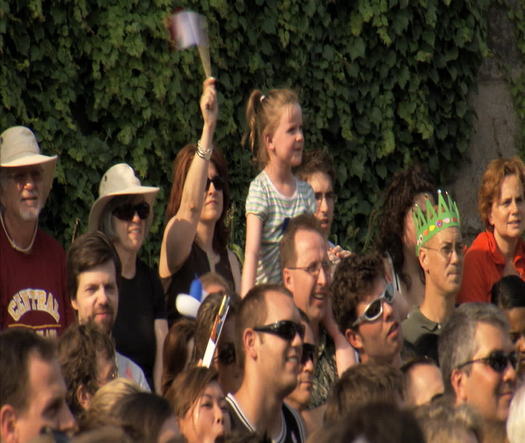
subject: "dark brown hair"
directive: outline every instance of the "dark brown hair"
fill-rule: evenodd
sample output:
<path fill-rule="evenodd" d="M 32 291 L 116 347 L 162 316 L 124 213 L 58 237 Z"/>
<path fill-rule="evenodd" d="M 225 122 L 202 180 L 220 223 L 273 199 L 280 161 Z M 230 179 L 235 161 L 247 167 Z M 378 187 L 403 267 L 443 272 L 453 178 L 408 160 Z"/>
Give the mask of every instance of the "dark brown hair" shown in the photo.
<path fill-rule="evenodd" d="M 81 273 L 88 271 L 97 266 L 103 265 L 109 261 L 113 262 L 115 266 L 117 284 L 120 289 L 121 275 L 121 263 L 117 253 L 113 245 L 103 232 L 98 231 L 90 233 L 83 234 L 74 241 L 67 253 L 67 283 L 68 293 L 71 300 L 75 300 L 78 287 L 78 278 Z"/>
<path fill-rule="evenodd" d="M 177 376 L 168 390 L 165 396 L 171 405 L 174 413 L 177 418 L 183 418 L 189 410 L 191 410 L 199 397 L 210 383 L 214 382 L 218 382 L 218 374 L 213 368 L 199 367 L 192 367 L 182 372 Z"/>
<path fill-rule="evenodd" d="M 489 219 L 493 203 L 499 199 L 502 183 L 505 178 L 512 175 L 516 175 L 522 185 L 525 185 L 525 166 L 520 158 L 514 157 L 510 159 L 503 158 L 492 160 L 488 165 L 484 172 L 482 179 L 478 196 L 478 207 L 481 218 L 487 229 L 493 231 L 493 226 L 489 224 Z"/>
<path fill-rule="evenodd" d="M 386 402 L 396 404 L 400 402 L 403 398 L 403 377 L 401 371 L 393 366 L 369 363 L 353 365 L 343 373 L 340 379 L 336 382 L 328 399 L 324 417 L 324 423 L 334 423 L 343 418 L 351 411 L 370 402 Z"/>
<path fill-rule="evenodd" d="M 319 149 L 311 151 L 306 151 L 303 156 L 303 160 L 301 164 L 296 170 L 296 174 L 301 180 L 306 181 L 315 173 L 320 172 L 326 174 L 330 179 L 332 183 L 332 186 L 335 186 L 336 176 L 335 170 L 333 166 L 333 161 L 329 152 L 325 149 Z"/>
<path fill-rule="evenodd" d="M 334 316 L 343 334 L 347 328 L 348 330 L 357 318 L 357 307 L 358 303 L 364 300 L 370 294 L 374 287 L 376 279 L 384 277 L 384 266 L 381 256 L 375 253 L 364 255 L 353 254 L 349 257 L 343 259 L 338 265 L 335 271 L 331 287 Z"/>
<path fill-rule="evenodd" d="M 196 152 L 197 148 L 195 144 L 188 144 L 181 149 L 173 162 L 172 171 L 172 185 L 165 215 L 166 224 L 178 211 L 181 203 L 183 191 L 187 175 Z M 224 251 L 228 243 L 229 233 L 225 222 L 225 218 L 230 205 L 230 198 L 228 168 L 225 158 L 216 147 L 213 152 L 210 160 L 216 168 L 218 175 L 224 180 L 223 195 L 223 210 L 215 226 L 213 242 L 213 248 L 216 252 L 220 252 Z"/>
<path fill-rule="evenodd" d="M 83 409 L 79 403 L 77 397 L 77 390 L 80 386 L 84 386 L 89 394 L 93 394 L 98 390 L 98 373 L 97 356 L 102 355 L 105 359 L 110 360 L 115 359 L 115 346 L 109 334 L 102 332 L 95 324 L 89 323 L 85 324 L 72 324 L 62 335 L 58 341 L 58 356 L 67 389 L 66 400 L 73 414 L 77 416 Z"/>
<path fill-rule="evenodd" d="M 161 379 L 161 390 L 164 395 L 178 374 L 184 370 L 187 362 L 189 362 L 192 356 L 188 354 L 187 344 L 194 337 L 196 322 L 194 319 L 184 318 L 180 318 L 172 324 L 165 339 L 163 347 L 163 371 Z"/>
<path fill-rule="evenodd" d="M 387 252 L 391 255 L 394 268 L 408 289 L 411 285 L 410 276 L 403 272 L 404 260 L 402 236 L 405 228 L 405 216 L 412 206 L 417 195 L 423 193 L 434 194 L 435 188 L 432 177 L 417 164 L 395 173 L 390 183 L 383 194 L 380 207 L 372 212 L 369 225 L 369 231 L 373 240 L 373 248 L 383 254 Z"/>
<path fill-rule="evenodd" d="M 29 378 L 29 362 L 32 356 L 49 362 L 56 358 L 56 350 L 53 342 L 38 335 L 30 330 L 19 328 L 11 328 L 0 332 L 0 407 L 7 404 L 12 406 L 19 411 L 24 411 L 28 404 L 28 397 L 30 393 Z"/>

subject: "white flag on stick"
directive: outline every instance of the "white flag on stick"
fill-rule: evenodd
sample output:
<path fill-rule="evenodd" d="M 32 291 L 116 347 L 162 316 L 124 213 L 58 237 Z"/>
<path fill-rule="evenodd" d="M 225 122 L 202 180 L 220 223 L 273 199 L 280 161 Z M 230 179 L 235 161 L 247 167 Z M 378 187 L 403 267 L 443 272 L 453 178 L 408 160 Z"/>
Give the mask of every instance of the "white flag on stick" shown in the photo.
<path fill-rule="evenodd" d="M 187 10 L 182 10 L 172 15 L 169 20 L 169 30 L 172 40 L 178 49 L 182 50 L 194 46 L 198 47 L 201 60 L 206 77 L 211 77 L 211 66 L 209 52 L 209 44 L 206 18 L 195 12 Z"/>

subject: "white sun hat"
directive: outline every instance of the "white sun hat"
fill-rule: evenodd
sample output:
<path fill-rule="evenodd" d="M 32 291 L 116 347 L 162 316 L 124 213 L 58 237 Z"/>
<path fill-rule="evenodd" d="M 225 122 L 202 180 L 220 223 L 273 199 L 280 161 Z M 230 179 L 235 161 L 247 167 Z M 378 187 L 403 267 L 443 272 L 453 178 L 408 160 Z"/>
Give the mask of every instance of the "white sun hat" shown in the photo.
<path fill-rule="evenodd" d="M 143 195 L 145 200 L 150 206 L 151 210 L 147 219 L 145 235 L 147 235 L 153 219 L 153 204 L 159 189 L 158 187 L 142 186 L 140 181 L 136 176 L 132 167 L 125 163 L 119 163 L 109 168 L 103 176 L 99 186 L 99 196 L 92 206 L 89 216 L 88 227 L 89 232 L 97 231 L 100 227 L 100 219 L 107 204 L 116 196 L 129 195 Z"/>
<path fill-rule="evenodd" d="M 44 200 L 45 201 L 51 189 L 57 160 L 57 156 L 45 156 L 40 153 L 40 149 L 35 136 L 29 128 L 22 126 L 16 126 L 6 129 L 0 136 L 0 168 L 10 168 L 39 165 L 43 168 L 42 188 Z"/>

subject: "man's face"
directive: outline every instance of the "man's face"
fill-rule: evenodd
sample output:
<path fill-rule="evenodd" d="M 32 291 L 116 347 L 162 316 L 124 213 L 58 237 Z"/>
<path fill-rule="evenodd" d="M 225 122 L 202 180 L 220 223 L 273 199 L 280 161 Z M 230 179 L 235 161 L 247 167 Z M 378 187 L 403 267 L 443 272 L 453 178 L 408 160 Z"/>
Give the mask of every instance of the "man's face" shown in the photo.
<path fill-rule="evenodd" d="M 28 387 L 27 396 L 28 402 L 26 408 L 22 411 L 16 411 L 16 421 L 14 425 L 12 435 L 7 436 L 6 441 L 24 443 L 38 435 L 43 428 L 48 427 L 55 430 L 66 431 L 72 430 L 75 425 L 75 421 L 65 401 L 66 388 L 58 362 L 54 359 L 50 361 L 44 360 L 36 353 L 31 353 L 28 358 Z"/>
<path fill-rule="evenodd" d="M 42 188 L 43 182 L 43 170 L 41 166 L 37 165 L 30 166 L 7 168 L 3 168 L 2 175 L 3 176 L 0 191 L 0 202 L 4 206 L 6 217 L 22 221 L 33 221 L 37 220 L 40 212 L 44 205 L 44 200 Z"/>
<path fill-rule="evenodd" d="M 402 339 L 401 331 L 398 319 L 398 315 L 393 306 L 384 300 L 382 302 L 382 313 L 376 320 L 370 321 L 365 320 L 353 329 L 347 329 L 345 335 L 350 343 L 360 352 L 363 362 L 371 361 L 379 363 L 385 363 L 390 364 L 398 356 L 401 347 Z M 358 303 L 356 310 L 357 318 L 364 314 L 370 304 L 380 297 L 384 292 L 387 284 L 383 278 L 376 278 L 370 294 Z"/>
<path fill-rule="evenodd" d="M 306 230 L 302 229 L 297 231 L 294 240 L 296 256 L 296 264 L 289 268 L 284 268 L 283 273 L 284 284 L 286 288 L 292 292 L 295 304 L 299 309 L 303 310 L 312 322 L 320 322 L 324 316 L 327 308 L 327 299 L 329 296 L 329 286 L 331 282 L 331 276 L 329 271 L 326 240 L 316 231 Z"/>
<path fill-rule="evenodd" d="M 254 331 L 255 347 L 257 348 L 258 374 L 261 380 L 265 380 L 266 387 L 284 397 L 294 390 L 297 384 L 297 379 L 301 366 L 300 362 L 301 358 L 303 340 L 297 333 L 290 341 L 272 333 Z M 292 298 L 277 291 L 268 291 L 265 296 L 267 309 L 266 319 L 261 326 L 269 325 L 284 320 L 290 320 L 296 323 L 301 324 L 300 315 L 293 302 Z"/>
<path fill-rule="evenodd" d="M 305 409 L 310 402 L 313 390 L 313 384 L 314 382 L 313 377 L 315 370 L 315 363 L 316 355 L 314 355 L 313 359 L 303 360 L 298 377 L 298 382 L 296 387 L 292 393 L 285 400 L 293 407 L 298 410 Z M 315 348 L 315 341 L 312 329 L 308 324 L 303 322 L 305 326 L 305 331 L 304 344 Z"/>
<path fill-rule="evenodd" d="M 333 189 L 333 184 L 331 178 L 323 172 L 318 171 L 310 175 L 307 179 L 307 181 L 313 189 L 316 201 L 316 211 L 314 215 L 319 221 L 323 230 L 328 238 L 330 233 L 334 215 L 334 211 L 335 195 Z"/>
<path fill-rule="evenodd" d="M 72 301 L 72 306 L 77 312 L 78 316 L 78 320 L 81 324 L 91 321 L 98 325 L 103 330 L 108 333 L 110 332 L 115 320 L 118 308 L 118 291 L 115 266 L 113 261 L 110 260 L 78 275 L 77 279 L 78 283 L 76 299 Z"/>
<path fill-rule="evenodd" d="M 426 284 L 443 294 L 449 295 L 454 295 L 458 292 L 461 285 L 463 268 L 463 251 L 464 247 L 460 230 L 456 227 L 451 227 L 445 229 L 434 236 L 421 247 L 419 256 L 420 264 L 425 272 Z"/>
<path fill-rule="evenodd" d="M 502 372 L 498 372 L 489 365 L 487 361 L 482 360 L 471 363 L 455 371 L 461 371 L 461 381 L 458 385 L 454 385 L 458 403 L 466 403 L 472 406 L 486 420 L 490 421 L 503 422 L 507 420 L 510 404 L 515 390 L 516 378 L 515 369 L 509 364 Z M 513 347 L 509 337 L 499 328 L 486 323 L 478 322 L 475 337 L 477 350 L 470 360 L 476 360 L 485 358 L 495 351 L 503 351 L 507 353 L 513 351 Z"/>

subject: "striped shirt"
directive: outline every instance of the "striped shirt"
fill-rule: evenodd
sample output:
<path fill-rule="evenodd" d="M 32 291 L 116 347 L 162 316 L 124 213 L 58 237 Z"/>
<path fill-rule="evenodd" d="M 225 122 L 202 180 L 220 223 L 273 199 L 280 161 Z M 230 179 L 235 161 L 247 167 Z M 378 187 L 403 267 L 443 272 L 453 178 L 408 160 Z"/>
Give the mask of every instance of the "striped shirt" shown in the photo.
<path fill-rule="evenodd" d="M 315 213 L 316 205 L 314 194 L 310 184 L 296 179 L 295 193 L 290 197 L 284 196 L 277 190 L 264 170 L 250 184 L 246 205 L 246 214 L 254 214 L 262 220 L 263 225 L 260 250 L 257 267 L 256 284 L 267 283 L 282 283 L 279 252 L 279 243 L 290 219 L 306 212 Z"/>

